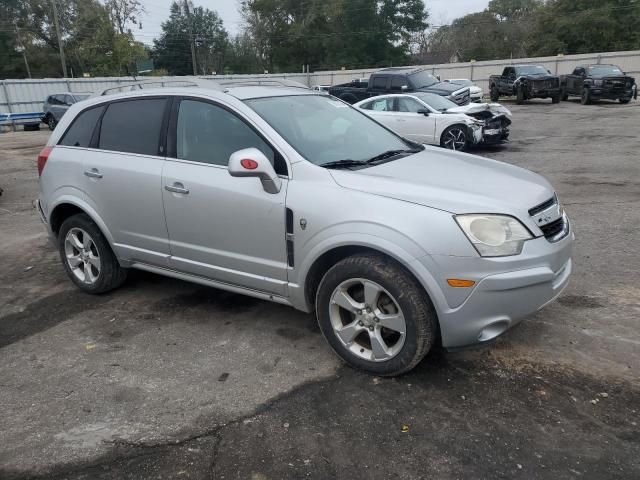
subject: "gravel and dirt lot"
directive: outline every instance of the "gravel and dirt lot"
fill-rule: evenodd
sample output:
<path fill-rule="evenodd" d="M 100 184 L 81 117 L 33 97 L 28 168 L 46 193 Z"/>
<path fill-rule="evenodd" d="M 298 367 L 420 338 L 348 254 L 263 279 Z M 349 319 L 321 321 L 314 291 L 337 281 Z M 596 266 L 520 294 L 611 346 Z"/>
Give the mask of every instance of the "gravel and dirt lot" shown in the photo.
<path fill-rule="evenodd" d="M 576 231 L 575 274 L 563 296 L 485 349 L 455 353 L 433 352 L 414 372 L 396 379 L 379 379 L 344 367 L 325 344 L 313 317 L 279 305 L 135 271 L 122 289 L 100 297 L 82 294 L 69 282 L 32 205 L 37 195 L 36 158 L 49 132 L 0 133 L 0 295 L 0 478 L 93 479 L 97 478 L 158 479 L 416 478 L 640 479 L 640 135 L 640 102 L 623 105 L 605 102 L 587 107 L 571 101 L 552 106 L 549 100 L 509 106 L 515 112 L 511 143 L 476 153 L 531 169 L 546 176 L 554 184 Z"/>

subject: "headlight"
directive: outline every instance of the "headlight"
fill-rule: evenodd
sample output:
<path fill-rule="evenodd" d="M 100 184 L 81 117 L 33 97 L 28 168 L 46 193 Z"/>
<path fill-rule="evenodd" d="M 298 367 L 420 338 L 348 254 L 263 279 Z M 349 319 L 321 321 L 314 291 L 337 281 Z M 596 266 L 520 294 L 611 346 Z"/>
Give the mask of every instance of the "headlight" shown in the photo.
<path fill-rule="evenodd" d="M 603 80 L 599 79 L 595 79 L 594 81 L 593 79 L 593 85 L 596 86 L 602 86 L 603 84 Z"/>
<path fill-rule="evenodd" d="M 493 257 L 517 255 L 521 253 L 525 241 L 533 238 L 531 234 L 523 224 L 513 217 L 502 215 L 478 214 L 470 214 L 466 215 L 458 215 L 454 217 L 457 223 L 481 256 L 486 257 Z"/>

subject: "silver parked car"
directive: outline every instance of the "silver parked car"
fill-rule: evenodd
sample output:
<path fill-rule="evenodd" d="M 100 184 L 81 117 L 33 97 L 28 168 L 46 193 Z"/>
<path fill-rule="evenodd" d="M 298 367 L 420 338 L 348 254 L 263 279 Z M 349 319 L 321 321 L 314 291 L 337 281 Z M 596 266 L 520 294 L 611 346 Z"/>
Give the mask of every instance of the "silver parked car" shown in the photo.
<path fill-rule="evenodd" d="M 480 157 L 419 145 L 403 138 L 342 101 L 305 88 L 246 86 L 225 89 L 169 88 L 98 97 L 70 107 L 38 158 L 41 191 L 38 206 L 71 280 L 86 293 L 102 293 L 120 286 L 131 267 L 277 302 L 317 315 L 322 332 L 337 354 L 352 365 L 378 375 L 397 375 L 413 368 L 438 340 L 449 350 L 492 341 L 523 318 L 555 299 L 570 281 L 573 233 L 552 186 L 542 177 L 524 169 Z"/>
<path fill-rule="evenodd" d="M 48 96 L 45 100 L 43 107 L 43 112 L 41 120 L 52 130 L 54 130 L 59 121 L 69 108 L 76 103 L 86 99 L 90 97 L 91 93 L 75 93 L 68 92 L 64 93 L 54 94 Z"/>

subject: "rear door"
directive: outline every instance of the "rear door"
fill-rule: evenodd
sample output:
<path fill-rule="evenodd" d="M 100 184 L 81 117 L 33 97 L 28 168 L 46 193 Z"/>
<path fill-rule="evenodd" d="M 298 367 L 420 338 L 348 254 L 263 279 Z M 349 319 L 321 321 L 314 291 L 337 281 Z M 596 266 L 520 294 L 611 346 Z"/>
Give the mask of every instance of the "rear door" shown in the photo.
<path fill-rule="evenodd" d="M 426 107 L 412 97 L 406 96 L 399 96 L 395 97 L 394 112 L 395 121 L 397 126 L 396 131 L 413 141 L 420 143 L 433 144 L 435 137 L 436 122 L 435 115 L 431 114 L 427 116 L 422 113 L 416 113 L 421 110 L 426 110 Z"/>
<path fill-rule="evenodd" d="M 166 97 L 139 97 L 134 99 L 120 100 L 108 104 L 101 118 L 92 141 L 93 148 L 86 151 L 84 161 L 85 188 L 87 201 L 105 223 L 111 234 L 116 253 L 123 259 L 161 266 L 167 266 L 169 247 L 162 200 L 161 180 L 165 151 L 164 141 L 168 116 Z"/>
<path fill-rule="evenodd" d="M 164 205 L 171 249 L 170 266 L 177 270 L 260 291 L 286 296 L 287 268 L 285 217 L 285 203 L 287 187 L 287 167 L 283 158 L 258 132 L 249 122 L 224 105 L 196 98 L 185 98 L 174 103 L 169 136 L 169 152 L 162 179 Z M 261 150 L 274 165 L 283 182 L 280 192 L 275 194 L 267 193 L 258 178 L 237 178 L 230 175 L 227 168 L 230 155 L 236 151 L 253 147 Z"/>

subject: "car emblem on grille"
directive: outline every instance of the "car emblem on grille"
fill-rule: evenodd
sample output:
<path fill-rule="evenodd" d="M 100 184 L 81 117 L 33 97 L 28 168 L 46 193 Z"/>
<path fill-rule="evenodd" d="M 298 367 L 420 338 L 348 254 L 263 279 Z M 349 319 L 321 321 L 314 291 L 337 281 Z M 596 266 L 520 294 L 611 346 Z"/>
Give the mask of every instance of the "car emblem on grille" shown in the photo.
<path fill-rule="evenodd" d="M 544 226 L 549 224 L 561 218 L 562 216 L 562 212 L 560 207 L 558 203 L 555 203 L 549 207 L 541 212 L 537 214 L 532 216 L 533 219 L 538 226 Z"/>

